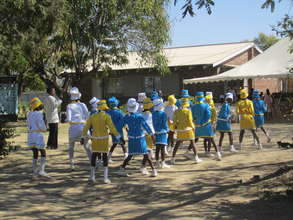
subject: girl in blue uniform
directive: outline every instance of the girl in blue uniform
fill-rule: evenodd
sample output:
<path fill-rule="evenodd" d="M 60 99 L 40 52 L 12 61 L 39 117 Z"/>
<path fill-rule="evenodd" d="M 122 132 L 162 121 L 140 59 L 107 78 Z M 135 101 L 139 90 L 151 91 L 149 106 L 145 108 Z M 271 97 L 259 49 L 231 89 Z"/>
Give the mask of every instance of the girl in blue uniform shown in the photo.
<path fill-rule="evenodd" d="M 108 104 L 110 108 L 111 109 L 106 112 L 110 115 L 113 122 L 120 135 L 122 138 L 124 141 L 123 130 L 121 126 L 122 121 L 124 116 L 124 114 L 122 110 L 118 109 L 119 101 L 116 97 L 112 97 L 108 99 Z M 126 158 L 128 155 L 126 151 L 125 144 L 123 140 L 121 144 L 121 141 L 117 139 L 114 135 L 110 135 L 112 136 L 112 143 L 113 143 L 112 147 L 111 147 L 108 155 L 108 159 L 110 163 L 113 162 L 111 159 L 112 154 L 117 145 L 120 144 L 124 154 L 124 158 Z"/>
<path fill-rule="evenodd" d="M 143 155 L 142 165 L 140 170 L 143 175 L 147 175 L 148 172 L 145 166 L 147 161 L 148 162 L 152 170 L 151 176 L 157 176 L 157 170 L 155 169 L 151 160 L 149 157 L 145 135 L 145 131 L 152 136 L 153 142 L 154 139 L 152 131 L 143 118 L 141 114 L 137 113 L 139 105 L 134 98 L 130 98 L 127 103 L 127 109 L 129 113 L 123 119 L 121 125 L 122 128 L 127 125 L 128 127 L 128 157 L 124 161 L 121 167 L 120 166 L 119 174 L 124 176 L 128 176 L 125 170 L 125 168 L 129 161 L 132 159 L 133 155 Z"/>
<path fill-rule="evenodd" d="M 211 143 L 214 147 L 217 154 L 217 159 L 221 161 L 221 154 L 218 150 L 218 148 L 215 143 L 214 138 L 215 135 L 212 127 L 211 118 L 212 114 L 210 106 L 208 104 L 204 103 L 204 93 L 202 92 L 197 92 L 196 95 L 196 99 L 197 103 L 196 104 L 192 106 L 191 111 L 192 109 L 192 114 L 195 126 L 195 137 L 197 138 L 201 138 L 210 139 Z"/>
<path fill-rule="evenodd" d="M 224 103 L 222 105 L 217 119 L 216 130 L 220 132 L 219 146 L 219 150 L 221 153 L 222 149 L 222 144 L 225 132 L 226 133 L 228 133 L 230 145 L 230 151 L 233 152 L 237 152 L 235 148 L 234 149 L 233 140 L 232 130 L 231 121 L 231 113 L 230 106 L 233 100 L 233 94 L 231 93 L 227 93 L 225 99 Z"/>
<path fill-rule="evenodd" d="M 168 144 L 168 121 L 166 113 L 164 111 L 164 104 L 162 100 L 163 99 L 156 99 L 153 101 L 154 107 L 154 112 L 152 113 L 153 125 L 155 132 L 156 155 L 156 166 L 160 168 L 170 168 L 170 166 L 165 163 L 165 148 Z M 161 152 L 161 164 L 159 161 L 159 156 Z"/>
<path fill-rule="evenodd" d="M 263 131 L 267 138 L 267 140 L 268 144 L 271 140 L 271 139 L 267 132 L 263 126 L 264 126 L 264 115 L 266 111 L 267 113 L 267 107 L 264 101 L 262 99 L 261 101 L 259 90 L 254 90 L 252 95 L 253 101 L 254 111 L 255 113 L 254 118 L 256 126 L 256 128 L 260 128 Z M 256 144 L 256 141 L 255 142 Z"/>

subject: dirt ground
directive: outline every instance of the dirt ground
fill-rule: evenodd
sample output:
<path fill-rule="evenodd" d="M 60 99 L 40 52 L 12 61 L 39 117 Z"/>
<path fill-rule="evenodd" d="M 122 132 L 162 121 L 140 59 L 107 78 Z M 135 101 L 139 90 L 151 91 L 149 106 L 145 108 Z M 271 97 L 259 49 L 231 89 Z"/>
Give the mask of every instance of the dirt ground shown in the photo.
<path fill-rule="evenodd" d="M 139 173 L 140 157 L 136 157 L 129 166 L 130 177 L 119 177 L 116 172 L 123 159 L 120 147 L 115 151 L 113 159 L 114 163 L 110 165 L 110 174 L 111 184 L 105 185 L 102 181 L 102 170 L 97 170 L 97 183 L 93 185 L 88 185 L 89 171 L 89 164 L 82 146 L 76 146 L 76 170 L 70 173 L 67 152 L 67 124 L 60 124 L 59 150 L 47 150 L 48 162 L 46 170 L 54 178 L 50 179 L 31 180 L 31 164 L 32 154 L 26 146 L 26 131 L 25 122 L 17 123 L 17 133 L 20 135 L 14 138 L 15 144 L 21 145 L 21 150 L 14 152 L 0 162 L 0 220 L 31 219 L 238 219 L 293 219 L 293 198 L 284 196 L 264 199 L 259 195 L 267 181 L 249 184 L 241 184 L 241 180 L 246 183 L 253 175 L 263 176 L 273 172 L 285 165 L 293 165 L 293 149 L 287 150 L 279 149 L 276 144 L 277 140 L 290 141 L 293 136 L 293 124 L 269 124 L 265 125 L 273 136 L 272 143 L 266 143 L 264 135 L 258 131 L 265 150 L 258 151 L 253 145 L 251 136 L 247 133 L 245 137 L 244 150 L 235 154 L 228 152 L 227 136 L 225 140 L 223 160 L 219 162 L 211 158 L 204 158 L 202 140 L 197 145 L 200 150 L 200 156 L 204 161 L 198 165 L 182 156 L 187 146 L 182 147 L 178 152 L 176 164 L 169 169 L 159 170 L 159 176 L 155 178 L 143 176 Z M 234 123 L 234 139 L 237 147 L 238 139 L 238 125 Z M 275 191 L 282 190 L 281 184 L 271 186 Z"/>

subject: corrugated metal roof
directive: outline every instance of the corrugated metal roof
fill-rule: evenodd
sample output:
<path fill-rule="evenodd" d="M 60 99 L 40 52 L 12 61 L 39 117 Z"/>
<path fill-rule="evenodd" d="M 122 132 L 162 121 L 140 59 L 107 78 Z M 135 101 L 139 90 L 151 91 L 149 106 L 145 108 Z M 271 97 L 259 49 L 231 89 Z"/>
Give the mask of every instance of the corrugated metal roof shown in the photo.
<path fill-rule="evenodd" d="M 254 47 L 258 49 L 253 42 L 240 42 L 236 43 L 216 44 L 206 45 L 192 46 L 171 48 L 167 48 L 163 51 L 167 58 L 169 67 L 183 66 L 198 65 L 211 65 L 216 66 L 234 57 L 250 48 Z M 112 66 L 112 70 L 122 70 L 144 68 L 150 68 L 154 65 L 147 63 L 141 63 L 141 59 L 136 52 L 130 52 L 128 57 L 129 63 L 124 65 L 116 66 Z"/>
<path fill-rule="evenodd" d="M 293 53 L 290 52 L 289 49 L 293 42 L 293 41 L 288 38 L 284 38 L 269 48 L 261 54 L 255 57 L 246 63 L 239 66 L 235 68 L 225 72 L 218 75 L 207 77 L 189 79 L 183 80 L 184 84 L 190 84 L 203 83 L 224 81 L 241 79 L 266 78 L 282 78 L 293 77 L 293 74 L 290 72 L 293 67 Z"/>

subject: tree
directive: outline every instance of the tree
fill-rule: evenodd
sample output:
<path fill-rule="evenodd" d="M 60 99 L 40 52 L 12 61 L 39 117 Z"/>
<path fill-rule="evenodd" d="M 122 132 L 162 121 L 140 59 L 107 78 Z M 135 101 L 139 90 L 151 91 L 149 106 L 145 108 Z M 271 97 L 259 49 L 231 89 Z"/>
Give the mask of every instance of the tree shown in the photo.
<path fill-rule="evenodd" d="M 259 33 L 258 37 L 253 40 L 256 45 L 260 47 L 263 51 L 267 49 L 274 44 L 279 41 L 279 39 L 273 35 L 267 35 L 263 33 Z"/>
<path fill-rule="evenodd" d="M 161 53 L 164 45 L 169 42 L 169 25 L 164 7 L 168 0 L 138 0 L 134 1 L 130 0 L 123 1 L 119 0 L 53 0 L 6 0 L 0 2 L 0 29 L 4 31 L 0 32 L 0 45 L 6 48 L 7 53 L 12 52 L 19 55 L 17 60 L 21 61 L 21 65 L 8 65 L 10 72 L 16 72 L 22 75 L 32 74 L 40 77 L 46 84 L 54 87 L 61 92 L 65 92 L 73 79 L 78 79 L 89 74 L 98 74 L 101 78 L 110 73 L 111 66 L 127 63 L 127 54 L 129 50 L 136 50 L 143 58 L 143 62 L 152 62 L 161 73 L 167 72 L 165 57 Z"/>

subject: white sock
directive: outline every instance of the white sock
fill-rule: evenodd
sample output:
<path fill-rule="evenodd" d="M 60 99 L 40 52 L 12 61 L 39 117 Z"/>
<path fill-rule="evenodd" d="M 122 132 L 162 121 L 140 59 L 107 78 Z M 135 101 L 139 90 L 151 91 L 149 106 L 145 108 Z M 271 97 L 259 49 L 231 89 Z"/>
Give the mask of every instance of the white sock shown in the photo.
<path fill-rule="evenodd" d="M 41 157 L 40 164 L 40 172 L 45 172 L 46 158 L 47 157 Z"/>
<path fill-rule="evenodd" d="M 108 179 L 108 166 L 107 166 L 105 167 L 104 168 L 104 180 Z"/>

